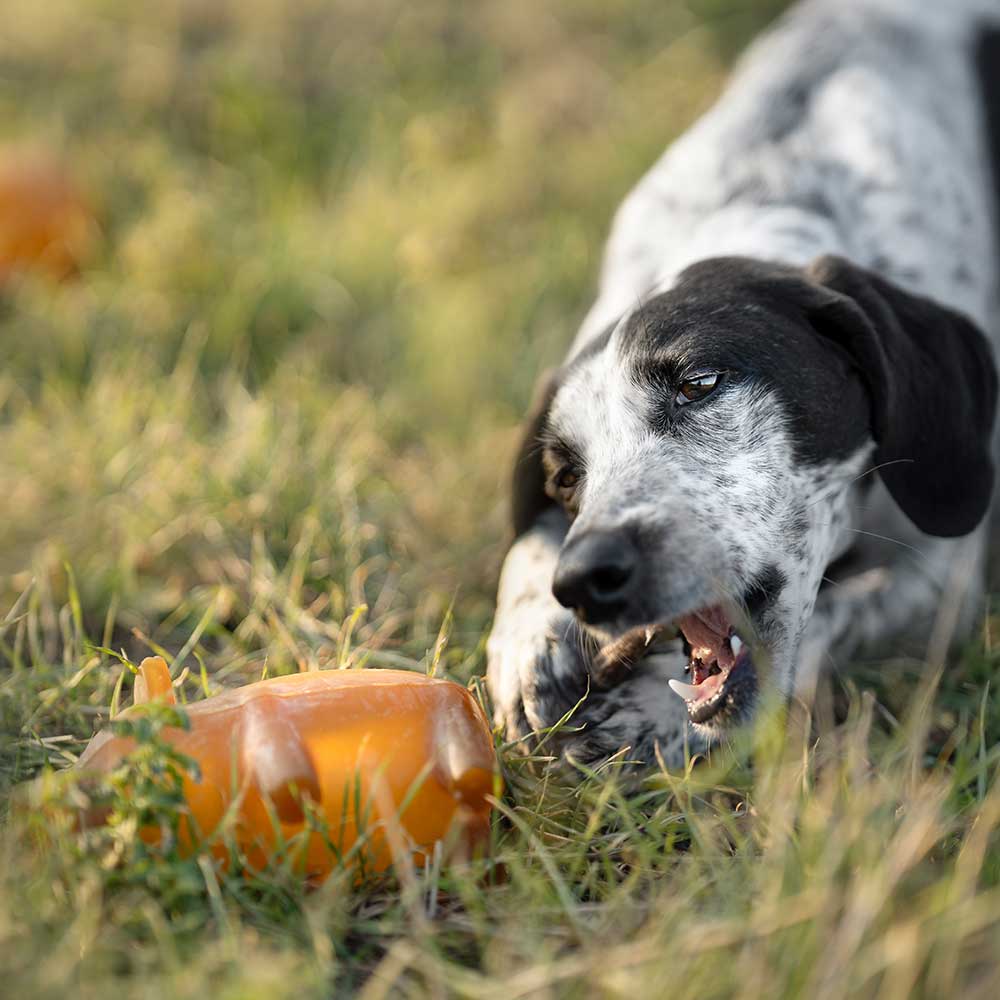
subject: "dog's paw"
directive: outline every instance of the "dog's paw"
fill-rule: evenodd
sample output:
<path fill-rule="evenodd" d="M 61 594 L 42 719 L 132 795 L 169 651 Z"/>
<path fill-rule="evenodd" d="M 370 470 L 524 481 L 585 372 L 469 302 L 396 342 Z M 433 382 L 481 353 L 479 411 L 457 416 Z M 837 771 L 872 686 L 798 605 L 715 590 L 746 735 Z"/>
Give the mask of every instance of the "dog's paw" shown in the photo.
<path fill-rule="evenodd" d="M 644 769 L 655 768 L 661 762 L 671 768 L 683 767 L 687 755 L 705 749 L 707 744 L 690 726 L 684 702 L 668 686 L 670 678 L 683 678 L 685 658 L 679 651 L 653 654 L 638 662 L 621 682 L 611 690 L 591 689 L 578 710 L 563 729 L 555 734 L 555 743 L 561 755 L 572 763 L 593 767 L 616 755 L 621 761 Z"/>
<path fill-rule="evenodd" d="M 507 622 L 504 627 L 495 627 L 487 643 L 488 670 L 487 681 L 494 707 L 494 718 L 510 739 L 519 739 L 534 731 L 544 730 L 554 725 L 587 694 L 590 678 L 584 642 L 572 613 L 560 611 L 546 616 L 543 621 Z"/>
<path fill-rule="evenodd" d="M 546 751 L 578 765 L 593 767 L 617 755 L 621 761 L 649 769 L 662 763 L 671 768 L 683 767 L 687 755 L 706 749 L 707 743 L 691 728 L 684 703 L 668 686 L 670 678 L 683 678 L 686 659 L 680 651 L 656 653 L 638 662 L 616 687 L 606 690 L 592 684 L 586 642 L 571 614 L 554 616 L 542 632 L 527 636 L 493 632 L 488 643 L 489 668 L 488 681 L 497 721 L 510 739 L 520 739 L 533 732 L 543 734 L 565 719 L 564 723 L 544 739 Z"/>

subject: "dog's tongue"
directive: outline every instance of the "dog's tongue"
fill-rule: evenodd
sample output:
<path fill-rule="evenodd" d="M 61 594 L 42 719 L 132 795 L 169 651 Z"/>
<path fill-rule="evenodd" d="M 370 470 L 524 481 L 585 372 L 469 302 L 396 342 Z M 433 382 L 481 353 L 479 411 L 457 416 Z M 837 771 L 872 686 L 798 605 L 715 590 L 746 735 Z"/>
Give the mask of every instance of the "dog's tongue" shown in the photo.
<path fill-rule="evenodd" d="M 723 672 L 728 672 L 735 661 L 728 639 L 731 633 L 731 626 L 722 608 L 717 606 L 693 613 L 679 620 L 677 624 L 691 649 L 692 662 L 696 664 L 700 661 L 706 672 L 713 662 L 717 662 Z"/>

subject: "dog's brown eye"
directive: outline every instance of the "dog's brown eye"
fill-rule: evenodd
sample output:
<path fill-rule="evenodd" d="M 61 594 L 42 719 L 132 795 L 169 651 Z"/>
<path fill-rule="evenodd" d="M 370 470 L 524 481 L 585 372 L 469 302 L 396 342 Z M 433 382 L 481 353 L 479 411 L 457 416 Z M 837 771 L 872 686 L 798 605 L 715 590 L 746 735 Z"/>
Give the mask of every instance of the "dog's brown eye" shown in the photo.
<path fill-rule="evenodd" d="M 675 401 L 678 406 L 702 399 L 713 391 L 721 381 L 722 373 L 716 372 L 710 372 L 695 376 L 682 382 Z"/>
<path fill-rule="evenodd" d="M 569 467 L 561 471 L 556 478 L 556 486 L 561 490 L 570 490 L 574 488 L 579 481 L 579 475 Z"/>

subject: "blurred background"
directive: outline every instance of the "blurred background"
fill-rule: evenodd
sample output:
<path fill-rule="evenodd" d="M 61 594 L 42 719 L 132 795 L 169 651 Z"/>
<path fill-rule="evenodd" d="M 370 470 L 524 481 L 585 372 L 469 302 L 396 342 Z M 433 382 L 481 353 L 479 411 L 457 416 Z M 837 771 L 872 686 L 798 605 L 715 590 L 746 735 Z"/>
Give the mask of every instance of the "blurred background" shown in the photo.
<path fill-rule="evenodd" d="M 481 646 L 506 535 L 506 484 L 516 428 L 539 370 L 558 360 L 594 295 L 601 250 L 616 205 L 674 136 L 711 103 L 738 48 L 784 6 L 779 0 L 505 0 L 477 3 L 377 0 L 161 0 L 49 0 L 3 5 L 0 55 L 0 618 L 18 601 L 32 613 L 7 628 L 0 655 L 14 662 L 68 660 L 83 652 L 83 637 L 140 654 L 151 643 L 204 655 L 211 671 L 287 669 L 348 659 L 359 641 L 374 662 L 419 664 L 449 619 L 448 666 L 462 676 L 482 667 Z M 95 679 L 84 700 L 106 705 L 107 686 Z"/>

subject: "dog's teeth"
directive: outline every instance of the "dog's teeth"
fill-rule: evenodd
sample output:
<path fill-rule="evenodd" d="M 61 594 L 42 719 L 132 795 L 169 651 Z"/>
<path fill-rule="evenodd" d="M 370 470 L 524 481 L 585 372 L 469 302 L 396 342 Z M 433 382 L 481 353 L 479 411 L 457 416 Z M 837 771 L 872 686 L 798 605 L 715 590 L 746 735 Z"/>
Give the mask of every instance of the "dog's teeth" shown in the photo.
<path fill-rule="evenodd" d="M 738 656 L 743 645 L 743 644 L 739 636 L 734 633 L 730 639 L 731 650 L 734 657 Z"/>
<path fill-rule="evenodd" d="M 652 642 L 654 635 L 654 629 L 651 627 L 647 627 L 645 630 L 645 643 L 647 646 Z"/>
<path fill-rule="evenodd" d="M 668 683 L 671 689 L 679 696 L 686 701 L 696 700 L 700 694 L 698 686 L 686 684 L 676 679 L 670 679 Z"/>

